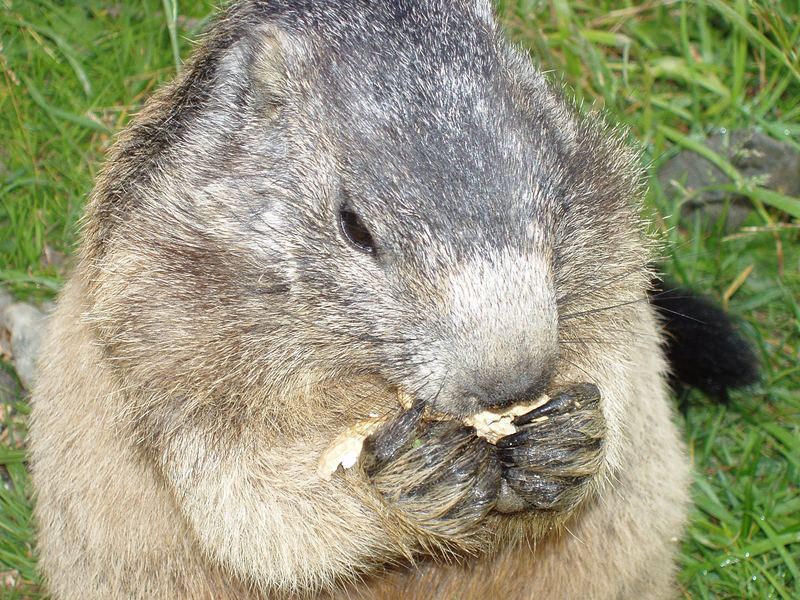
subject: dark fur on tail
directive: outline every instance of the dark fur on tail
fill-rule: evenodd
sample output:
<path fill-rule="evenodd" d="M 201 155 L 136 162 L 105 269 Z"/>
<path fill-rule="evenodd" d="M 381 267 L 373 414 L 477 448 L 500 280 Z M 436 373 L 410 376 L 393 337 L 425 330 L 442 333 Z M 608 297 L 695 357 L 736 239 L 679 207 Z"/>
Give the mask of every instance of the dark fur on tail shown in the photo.
<path fill-rule="evenodd" d="M 735 329 L 729 317 L 716 303 L 688 289 L 673 286 L 669 282 L 653 279 L 650 295 L 652 303 L 660 313 L 665 331 L 665 351 L 670 364 L 674 384 L 696 387 L 708 395 L 727 401 L 729 390 L 747 386 L 756 382 L 758 378 L 758 361 L 750 345 Z"/>

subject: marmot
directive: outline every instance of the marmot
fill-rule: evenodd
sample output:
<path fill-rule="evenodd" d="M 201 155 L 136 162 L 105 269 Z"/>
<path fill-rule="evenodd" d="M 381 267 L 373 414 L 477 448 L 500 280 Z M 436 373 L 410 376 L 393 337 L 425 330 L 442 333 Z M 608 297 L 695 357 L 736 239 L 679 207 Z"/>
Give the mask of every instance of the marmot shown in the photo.
<path fill-rule="evenodd" d="M 642 189 L 637 159 L 615 131 L 577 113 L 498 29 L 488 0 L 241 0 L 224 9 L 175 82 L 155 95 L 115 143 L 88 204 L 79 258 L 53 317 L 34 397 L 30 440 L 41 570 L 55 599 L 394 598 L 664 598 L 674 596 L 674 553 L 686 519 L 690 470 L 667 403 L 659 323 L 647 299 L 650 250 L 638 213 Z M 391 413 L 393 418 L 368 443 L 357 465 L 325 481 L 316 474 L 318 456 L 342 428 L 370 415 Z M 458 420 L 480 409 L 507 406 L 545 392 L 551 402 L 516 420 L 519 431 L 491 446 Z M 453 421 L 428 422 L 420 418 L 426 407 L 453 416 Z M 402 388 L 416 400 L 411 409 L 399 409 L 395 396 Z"/>

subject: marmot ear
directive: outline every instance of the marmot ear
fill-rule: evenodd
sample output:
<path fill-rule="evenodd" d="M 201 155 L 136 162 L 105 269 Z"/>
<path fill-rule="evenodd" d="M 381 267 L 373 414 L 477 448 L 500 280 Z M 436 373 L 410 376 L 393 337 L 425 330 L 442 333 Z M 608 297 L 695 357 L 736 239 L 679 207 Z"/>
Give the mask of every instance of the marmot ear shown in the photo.
<path fill-rule="evenodd" d="M 287 61 L 295 46 L 285 33 L 274 27 L 263 27 L 251 39 L 249 60 L 247 67 L 254 95 L 260 96 L 264 103 L 272 105 L 282 104 L 288 93 L 288 83 L 289 75 Z"/>
<path fill-rule="evenodd" d="M 234 86 L 235 90 L 227 89 L 229 94 L 232 90 L 236 95 L 236 105 L 242 108 L 248 107 L 264 116 L 271 116 L 288 98 L 290 87 L 290 63 L 296 63 L 302 50 L 301 45 L 285 32 L 272 25 L 261 25 L 233 44 L 220 63 L 217 80 L 221 86 Z"/>

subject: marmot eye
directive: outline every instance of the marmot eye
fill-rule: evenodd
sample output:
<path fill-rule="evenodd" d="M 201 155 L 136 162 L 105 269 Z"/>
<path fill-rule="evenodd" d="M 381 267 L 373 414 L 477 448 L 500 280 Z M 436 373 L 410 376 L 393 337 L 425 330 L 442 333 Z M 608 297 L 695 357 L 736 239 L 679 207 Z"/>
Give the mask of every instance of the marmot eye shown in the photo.
<path fill-rule="evenodd" d="M 360 251 L 370 254 L 375 254 L 376 248 L 372 236 L 367 228 L 356 213 L 345 204 L 339 210 L 339 223 L 342 234 L 348 242 Z"/>

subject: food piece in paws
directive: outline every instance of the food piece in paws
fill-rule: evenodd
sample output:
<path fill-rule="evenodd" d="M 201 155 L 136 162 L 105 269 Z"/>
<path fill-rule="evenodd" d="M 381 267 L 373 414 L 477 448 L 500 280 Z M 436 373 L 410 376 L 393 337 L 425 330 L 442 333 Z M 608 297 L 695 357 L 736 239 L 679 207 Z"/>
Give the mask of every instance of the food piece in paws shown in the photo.
<path fill-rule="evenodd" d="M 374 433 L 388 421 L 388 416 L 374 417 L 359 421 L 339 434 L 320 456 L 317 472 L 322 479 L 329 480 L 341 464 L 345 470 L 355 465 L 362 451 L 365 439 Z M 464 424 L 475 429 L 477 436 L 495 445 L 500 438 L 514 434 L 517 430 L 513 423 L 515 417 L 525 414 L 547 403 L 549 398 L 546 394 L 533 401 L 515 405 L 499 412 L 486 410 L 462 419 Z M 429 421 L 453 421 L 453 415 L 426 410 L 422 419 Z M 401 389 L 397 395 L 399 404 L 407 411 L 413 404 L 413 398 Z"/>
<path fill-rule="evenodd" d="M 321 455 L 318 463 L 317 472 L 322 479 L 329 480 L 340 465 L 345 469 L 351 468 L 357 461 L 363 448 L 364 440 L 378 430 L 388 420 L 388 416 L 372 417 L 358 422 L 340 433 Z"/>
<path fill-rule="evenodd" d="M 518 432 L 513 422 L 516 417 L 526 414 L 546 404 L 549 400 L 549 395 L 543 395 L 531 402 L 515 405 L 503 411 L 495 412 L 487 410 L 463 419 L 464 424 L 475 428 L 477 436 L 492 444 L 496 444 L 499 439 Z"/>
<path fill-rule="evenodd" d="M 492 444 L 496 444 L 500 438 L 516 433 L 517 430 L 513 423 L 514 419 L 546 404 L 550 399 L 548 395 L 544 394 L 531 402 L 517 404 L 501 411 L 494 411 L 486 410 L 467 417 L 462 418 L 462 422 L 469 427 L 473 427 L 476 431 L 476 435 Z M 445 413 L 430 411 L 428 408 L 423 416 L 423 420 L 436 421 L 442 421 L 453 420 L 453 416 Z M 398 390 L 398 401 L 404 409 L 409 409 L 413 404 L 413 399 L 406 391 Z"/>

